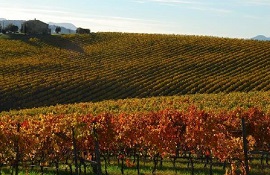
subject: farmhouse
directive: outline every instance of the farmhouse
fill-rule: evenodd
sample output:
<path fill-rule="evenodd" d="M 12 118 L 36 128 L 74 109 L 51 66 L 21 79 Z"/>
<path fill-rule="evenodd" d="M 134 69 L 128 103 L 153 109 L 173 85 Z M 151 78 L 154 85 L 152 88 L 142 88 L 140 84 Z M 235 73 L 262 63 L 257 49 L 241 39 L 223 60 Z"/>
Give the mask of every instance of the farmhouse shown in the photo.
<path fill-rule="evenodd" d="M 39 20 L 34 19 L 36 20 L 30 20 L 23 23 L 22 24 L 21 28 L 21 32 L 27 34 L 49 34 L 51 33 L 49 27 L 49 25 Z"/>
<path fill-rule="evenodd" d="M 78 29 L 77 27 L 76 33 L 79 34 L 90 34 L 90 29 L 86 29 L 79 27 Z"/>

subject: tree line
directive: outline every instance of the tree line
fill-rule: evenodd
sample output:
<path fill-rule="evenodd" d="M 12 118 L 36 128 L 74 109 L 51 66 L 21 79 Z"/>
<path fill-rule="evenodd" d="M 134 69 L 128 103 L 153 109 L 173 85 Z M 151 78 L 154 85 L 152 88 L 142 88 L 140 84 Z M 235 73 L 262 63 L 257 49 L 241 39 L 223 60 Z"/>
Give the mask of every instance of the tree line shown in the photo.
<path fill-rule="evenodd" d="M 0 33 L 6 34 L 7 33 L 15 33 L 19 31 L 19 27 L 13 24 L 10 24 L 5 27 L 0 24 Z"/>
<path fill-rule="evenodd" d="M 19 31 L 19 27 L 13 24 L 10 24 L 5 27 L 0 24 L 0 33 L 6 34 L 7 33 L 17 33 Z M 80 27 L 76 29 L 76 33 L 79 34 L 90 34 L 90 29 L 85 29 Z M 60 32 L 61 34 L 61 27 L 59 26 L 58 25 L 55 29 L 55 33 L 59 34 Z M 21 30 L 20 32 L 22 32 Z"/>

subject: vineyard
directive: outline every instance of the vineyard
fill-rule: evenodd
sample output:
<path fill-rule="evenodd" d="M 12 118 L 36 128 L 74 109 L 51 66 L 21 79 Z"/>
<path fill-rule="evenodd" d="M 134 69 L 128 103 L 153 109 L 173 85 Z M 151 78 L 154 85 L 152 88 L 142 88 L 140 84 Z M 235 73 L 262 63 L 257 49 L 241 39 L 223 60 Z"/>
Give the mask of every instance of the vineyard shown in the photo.
<path fill-rule="evenodd" d="M 147 98 L 137 98 L 114 100 L 107 100 L 99 102 L 92 102 L 72 104 L 49 106 L 51 107 L 43 107 L 19 110 L 13 110 L 6 112 L 1 112 L 0 116 L 10 116 L 27 117 L 36 117 L 40 115 L 48 115 L 52 114 L 57 115 L 73 115 L 71 114 L 88 115 L 86 114 L 98 115 L 102 113 L 108 113 L 116 115 L 123 113 L 129 114 L 140 113 L 156 112 L 164 110 L 173 110 L 184 111 L 188 110 L 190 106 L 194 106 L 199 109 L 204 111 L 209 112 L 232 111 L 238 109 L 239 107 L 246 110 L 250 108 L 255 107 L 266 113 L 270 113 L 270 91 L 265 92 L 251 92 L 247 93 L 241 92 L 212 94 L 199 94 L 176 96 L 167 96 Z"/>
<path fill-rule="evenodd" d="M 270 42 L 266 42 L 238 39 L 219 38 L 198 36 L 143 34 L 110 33 L 93 33 L 89 35 L 33 36 L 21 35 L 0 36 L 0 111 L 7 111 L 11 109 L 17 109 L 83 102 L 94 102 L 113 99 L 140 98 L 191 94 L 243 92 L 260 91 L 265 92 L 270 90 Z"/>
<path fill-rule="evenodd" d="M 168 174 L 182 174 L 184 167 L 186 174 L 201 174 L 201 171 L 207 174 L 223 174 L 230 171 L 244 174 L 244 158 L 241 131 L 241 118 L 246 119 L 248 146 L 249 152 L 258 152 L 257 156 L 250 154 L 250 171 L 254 174 L 260 174 L 269 173 L 269 165 L 268 161 L 270 128 L 270 96 L 269 92 L 264 92 L 205 94 L 163 97 L 156 97 L 140 99 L 111 100 L 93 103 L 83 103 L 26 109 L 0 113 L 1 162 L 2 168 L 9 167 L 16 173 L 16 167 L 22 171 L 30 171 L 34 169 L 44 174 L 49 166 L 55 174 L 61 174 L 61 169 L 66 174 L 96 174 L 96 170 L 90 162 L 96 162 L 95 146 L 97 142 L 100 152 L 102 171 L 106 174 L 140 174 L 153 174 L 157 173 Z M 173 170 L 163 173 L 161 165 Z M 111 166 L 117 166 L 116 170 L 110 170 Z M 151 168 L 145 171 L 145 165 Z"/>
<path fill-rule="evenodd" d="M 97 172 L 101 167 L 101 157 L 102 159 L 102 167 L 104 173 L 108 174 L 107 167 L 111 165 L 111 159 L 118 160 L 119 168 L 118 174 L 123 174 L 128 167 L 135 167 L 137 174 L 140 174 L 140 167 L 143 166 L 143 161 L 152 161 L 152 174 L 155 174 L 162 160 L 171 160 L 171 165 L 177 172 L 177 159 L 186 158 L 191 174 L 194 174 L 194 163 L 197 159 L 201 159 L 205 161 L 207 167 L 212 175 L 213 162 L 217 162 L 233 174 L 239 172 L 246 174 L 244 167 L 244 157 L 241 130 L 241 120 L 245 119 L 245 124 L 247 128 L 247 134 L 248 148 L 249 152 L 259 151 L 261 161 L 261 165 L 266 164 L 269 168 L 268 155 L 270 147 L 270 115 L 256 108 L 245 109 L 237 109 L 232 111 L 206 112 L 191 105 L 187 110 L 183 111 L 175 110 L 164 110 L 156 112 L 126 114 L 126 113 L 117 114 L 105 113 L 94 116 L 90 114 L 84 115 L 79 115 L 75 113 L 71 115 L 39 115 L 28 117 L 2 116 L 0 120 L 0 158 L 1 166 L 11 166 L 14 171 L 18 172 L 19 166 L 29 171 L 30 167 L 39 166 L 43 175 L 44 167 L 54 167 L 55 174 L 59 174 L 59 165 L 65 165 L 70 168 L 65 174 L 86 174 L 86 166 L 87 162 L 96 162 L 92 172 Z M 270 172 L 264 169 L 261 169 L 260 174 Z M 250 172 L 254 171 L 254 167 L 250 166 Z"/>
<path fill-rule="evenodd" d="M 55 175 L 70 174 L 110 174 L 200 174 L 253 175 L 270 174 L 269 158 L 270 154 L 270 42 L 200 36 L 114 33 L 92 33 L 88 35 L 56 35 L 44 36 L 14 35 L 0 35 L 0 174 L 27 174 L 37 171 L 37 174 L 45 174 L 48 169 Z M 117 167 L 113 171 L 110 167 Z"/>

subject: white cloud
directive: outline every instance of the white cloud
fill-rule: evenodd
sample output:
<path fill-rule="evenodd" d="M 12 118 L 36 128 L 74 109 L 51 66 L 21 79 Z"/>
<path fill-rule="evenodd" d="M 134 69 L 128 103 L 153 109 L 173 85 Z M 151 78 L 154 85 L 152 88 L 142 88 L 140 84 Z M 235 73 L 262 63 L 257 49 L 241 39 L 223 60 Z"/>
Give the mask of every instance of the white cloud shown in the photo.
<path fill-rule="evenodd" d="M 189 7 L 190 9 L 204 11 L 213 12 L 226 14 L 224 13 L 230 13 L 233 11 L 226 9 L 215 8 L 207 7 Z"/>
<path fill-rule="evenodd" d="M 26 20 L 30 19 L 39 18 L 44 19 L 48 17 L 69 16 L 68 15 L 70 14 L 64 9 L 59 9 L 47 7 L 33 7 L 29 8 L 29 7 L 16 6 L 8 5 L 3 5 L 3 3 L 0 7 L 0 16 L 4 17 L 8 19 L 14 19 L 12 20 L 21 19 Z"/>
<path fill-rule="evenodd" d="M 261 18 L 257 16 L 253 15 L 245 15 L 242 17 L 247 18 L 253 20 L 260 20 Z"/>
<path fill-rule="evenodd" d="M 148 2 L 153 2 L 165 5 L 176 6 L 178 5 L 179 6 L 189 9 L 195 10 L 212 12 L 217 13 L 230 13 L 231 11 L 231 10 L 215 7 L 213 7 L 213 2 L 212 4 L 208 2 L 201 0 L 143 0 L 145 1 L 141 0 L 139 1 Z"/>
<path fill-rule="evenodd" d="M 70 21 L 76 21 L 76 25 L 78 26 L 90 28 L 91 30 L 96 32 L 99 31 L 105 31 L 126 32 L 133 32 L 135 31 L 141 33 L 148 33 L 152 31 L 152 33 L 161 33 L 165 31 L 166 30 L 162 31 L 162 27 L 165 25 L 163 23 L 153 20 L 146 20 L 134 18 L 128 18 L 113 16 L 91 16 L 87 17 L 79 16 L 74 16 L 69 18 Z"/>
<path fill-rule="evenodd" d="M 164 3 L 169 4 L 202 4 L 198 1 L 194 1 L 182 0 L 144 0 L 144 2 L 156 2 L 166 4 Z M 142 2 L 143 2 L 143 0 L 139 1 Z"/>
<path fill-rule="evenodd" d="M 143 0 L 135 0 L 134 2 L 138 3 L 142 3 L 142 4 L 146 2 Z"/>
<path fill-rule="evenodd" d="M 65 22 L 72 23 L 78 27 L 82 27 L 89 28 L 93 31 L 110 31 L 129 32 L 133 32 L 135 31 L 141 33 L 148 33 L 152 31 L 154 33 L 161 33 L 166 31 L 161 29 L 165 25 L 161 22 L 153 20 L 148 20 L 137 18 L 129 18 L 117 16 L 100 16 L 91 14 L 71 12 L 70 10 L 58 8 L 38 7 L 32 8 L 34 7 L 24 7 L 5 5 L 0 5 L 0 17 L 12 20 L 20 19 L 27 20 L 36 18 L 45 22 Z"/>
<path fill-rule="evenodd" d="M 270 1 L 268 0 L 239 0 L 239 3 L 249 5 L 266 6 L 264 5 L 269 6 L 270 6 Z"/>
<path fill-rule="evenodd" d="M 182 0 L 149 0 L 155 2 L 169 3 L 173 3 L 188 4 L 194 4 L 194 2 Z"/>
<path fill-rule="evenodd" d="M 268 0 L 251 0 L 247 2 L 258 5 L 270 5 L 270 1 Z"/>

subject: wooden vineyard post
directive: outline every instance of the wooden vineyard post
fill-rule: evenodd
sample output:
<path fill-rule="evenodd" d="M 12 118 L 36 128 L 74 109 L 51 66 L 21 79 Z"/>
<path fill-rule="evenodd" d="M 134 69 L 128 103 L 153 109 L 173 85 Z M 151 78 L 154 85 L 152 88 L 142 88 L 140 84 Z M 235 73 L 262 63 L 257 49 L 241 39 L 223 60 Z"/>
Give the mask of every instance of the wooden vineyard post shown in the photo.
<path fill-rule="evenodd" d="M 94 126 L 93 130 L 94 138 L 94 142 L 95 156 L 97 164 L 96 163 L 97 168 L 96 166 L 97 170 L 97 175 L 102 175 L 101 164 L 100 148 L 99 146 L 98 137 L 95 126 Z"/>
<path fill-rule="evenodd" d="M 19 169 L 20 153 L 19 143 L 20 139 L 19 141 L 20 137 L 19 138 L 20 128 L 21 126 L 18 122 L 17 127 L 17 132 L 18 136 L 15 141 L 15 154 L 16 152 L 15 159 L 15 175 L 18 175 L 19 173 Z"/>
<path fill-rule="evenodd" d="M 244 159 L 245 167 L 246 175 L 249 175 L 249 171 L 248 158 L 248 151 L 247 142 L 246 135 L 247 137 L 246 129 L 245 120 L 246 119 L 242 118 L 242 131 L 243 143 L 244 153 L 244 157 L 245 161 Z"/>
<path fill-rule="evenodd" d="M 140 156 L 138 152 L 137 154 L 137 167 L 136 165 L 137 169 L 137 174 L 140 175 Z"/>
<path fill-rule="evenodd" d="M 77 152 L 77 146 L 75 136 L 74 126 L 72 129 L 72 136 L 73 150 L 74 157 L 75 167 L 75 174 L 78 175 L 79 175 L 78 168 L 78 158 L 77 154 L 78 150 Z"/>

